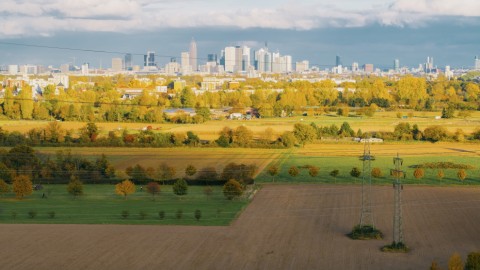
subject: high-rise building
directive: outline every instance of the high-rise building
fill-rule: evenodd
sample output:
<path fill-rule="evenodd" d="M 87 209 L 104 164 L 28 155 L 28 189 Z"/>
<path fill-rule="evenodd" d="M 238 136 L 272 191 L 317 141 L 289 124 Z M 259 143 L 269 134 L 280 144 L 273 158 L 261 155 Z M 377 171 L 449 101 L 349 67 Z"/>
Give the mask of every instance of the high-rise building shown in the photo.
<path fill-rule="evenodd" d="M 374 65 L 372 64 L 364 64 L 364 66 L 363 67 L 365 72 L 368 73 L 372 73 L 374 70 Z"/>
<path fill-rule="evenodd" d="M 234 47 L 226 47 L 224 51 L 224 62 L 225 72 L 231 72 L 231 73 L 235 72 L 236 56 L 236 48 Z"/>
<path fill-rule="evenodd" d="M 272 54 L 270 52 L 266 51 L 264 55 L 264 68 L 265 66 L 264 72 L 272 72 Z"/>
<path fill-rule="evenodd" d="M 217 54 L 208 54 L 207 58 L 207 62 L 217 62 Z"/>
<path fill-rule="evenodd" d="M 400 64 L 399 59 L 395 59 L 394 62 L 394 71 L 397 72 L 400 70 Z"/>
<path fill-rule="evenodd" d="M 181 55 L 181 65 L 182 73 L 184 74 L 188 74 L 192 71 L 192 67 L 190 64 L 190 53 L 188 52 L 182 52 Z"/>
<path fill-rule="evenodd" d="M 18 65 L 9 65 L 8 68 L 8 73 L 11 75 L 17 75 L 19 71 L 19 69 Z"/>
<path fill-rule="evenodd" d="M 358 72 L 359 70 L 359 63 L 357 62 L 353 62 L 352 65 L 351 70 L 352 68 L 352 72 Z"/>
<path fill-rule="evenodd" d="M 255 52 L 254 63 L 255 69 L 260 72 L 265 72 L 265 55 L 268 51 L 266 49 L 262 48 Z"/>
<path fill-rule="evenodd" d="M 84 75 L 89 75 L 89 65 L 88 63 L 84 63 L 81 67 L 81 74 Z"/>
<path fill-rule="evenodd" d="M 334 66 L 338 66 L 336 67 L 341 66 L 342 66 L 341 56 L 337 55 L 336 56 L 336 65 Z"/>
<path fill-rule="evenodd" d="M 478 56 L 475 56 L 474 67 L 475 70 L 480 70 L 480 60 Z"/>
<path fill-rule="evenodd" d="M 189 52 L 190 61 L 189 61 L 193 71 L 197 71 L 198 70 L 197 57 L 197 46 L 195 41 L 193 37 L 190 43 L 190 47 Z"/>
<path fill-rule="evenodd" d="M 132 60 L 132 54 L 128 53 L 129 54 L 125 54 L 124 59 L 124 66 L 125 70 L 132 70 L 133 65 Z"/>
<path fill-rule="evenodd" d="M 147 67 L 156 66 L 155 59 L 155 52 L 153 51 L 148 51 L 146 55 L 144 55 L 144 66 Z"/>
<path fill-rule="evenodd" d="M 309 70 L 309 61 L 305 60 L 304 60 L 300 62 L 296 62 L 295 69 L 295 71 L 299 73 L 304 72 L 308 70 Z"/>
<path fill-rule="evenodd" d="M 117 72 L 119 72 L 123 70 L 123 59 L 121 58 L 112 58 L 112 71 Z"/>
<path fill-rule="evenodd" d="M 243 52 L 243 48 L 240 46 L 236 46 L 235 49 L 235 61 L 234 72 L 241 72 L 242 70 Z"/>
<path fill-rule="evenodd" d="M 434 67 L 433 62 L 433 57 L 427 57 L 427 62 L 425 63 L 425 67 L 424 69 L 426 73 L 431 73 Z"/>
<path fill-rule="evenodd" d="M 248 70 L 251 65 L 251 56 L 250 54 L 251 50 L 249 47 L 245 46 L 243 46 L 242 51 L 243 51 L 242 60 L 242 71 L 248 71 Z"/>

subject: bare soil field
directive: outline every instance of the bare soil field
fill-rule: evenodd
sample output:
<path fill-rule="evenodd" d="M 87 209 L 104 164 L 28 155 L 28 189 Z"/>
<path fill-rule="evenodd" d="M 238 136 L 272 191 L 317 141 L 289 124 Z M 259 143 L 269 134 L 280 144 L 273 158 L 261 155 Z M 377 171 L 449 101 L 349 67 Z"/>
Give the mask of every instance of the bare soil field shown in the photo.
<path fill-rule="evenodd" d="M 373 186 L 373 201 L 376 226 L 386 234 L 384 240 L 359 241 L 350 239 L 345 236 L 359 220 L 360 186 L 308 185 L 266 185 L 258 193 L 249 206 L 232 225 L 224 227 L 172 226 L 78 225 L 0 225 L 1 268 L 13 270 L 18 269 L 427 269 L 434 258 L 445 270 L 449 256 L 457 250 L 465 259 L 467 252 L 480 250 L 480 188 L 446 187 L 405 187 L 403 194 L 405 241 L 412 249 L 408 254 L 381 253 L 380 247 L 392 241 L 393 189 L 389 186 Z"/>

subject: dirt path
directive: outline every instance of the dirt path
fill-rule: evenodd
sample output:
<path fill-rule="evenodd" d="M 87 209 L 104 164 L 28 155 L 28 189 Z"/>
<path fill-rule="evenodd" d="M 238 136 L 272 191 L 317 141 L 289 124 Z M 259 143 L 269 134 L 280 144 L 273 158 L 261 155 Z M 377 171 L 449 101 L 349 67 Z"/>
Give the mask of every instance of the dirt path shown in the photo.
<path fill-rule="evenodd" d="M 442 187 L 406 187 L 404 191 L 404 209 L 405 241 L 413 250 L 408 254 L 391 254 L 379 252 L 379 248 L 392 241 L 393 190 L 390 186 L 374 187 L 374 212 L 377 227 L 385 233 L 385 239 L 372 241 L 353 241 L 345 236 L 359 219 L 360 187 L 309 185 L 266 185 L 256 196 L 251 204 L 230 227 L 89 225 L 0 225 L 0 260 L 2 269 L 219 269 L 427 269 L 434 258 L 445 269 L 450 254 L 457 251 L 465 258 L 468 252 L 480 249 L 480 188 Z"/>

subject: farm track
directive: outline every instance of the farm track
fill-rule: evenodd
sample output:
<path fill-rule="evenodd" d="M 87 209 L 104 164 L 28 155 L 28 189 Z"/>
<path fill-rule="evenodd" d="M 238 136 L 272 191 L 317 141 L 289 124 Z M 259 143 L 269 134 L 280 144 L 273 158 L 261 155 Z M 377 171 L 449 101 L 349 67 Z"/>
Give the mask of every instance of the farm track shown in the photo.
<path fill-rule="evenodd" d="M 442 268 L 446 267 L 449 256 L 457 250 L 465 259 L 467 252 L 480 250 L 480 188 L 448 187 L 405 187 L 403 195 L 404 208 L 405 241 L 413 250 L 407 254 L 380 253 L 379 248 L 392 241 L 393 191 L 390 186 L 373 186 L 373 201 L 376 226 L 386 235 L 384 240 L 354 241 L 345 236 L 359 220 L 360 186 L 308 185 L 266 185 L 257 194 L 250 205 L 232 225 L 226 227 L 170 226 L 78 225 L 0 225 L 0 241 L 2 269 L 22 269 L 427 269 L 433 259 L 437 260 Z"/>

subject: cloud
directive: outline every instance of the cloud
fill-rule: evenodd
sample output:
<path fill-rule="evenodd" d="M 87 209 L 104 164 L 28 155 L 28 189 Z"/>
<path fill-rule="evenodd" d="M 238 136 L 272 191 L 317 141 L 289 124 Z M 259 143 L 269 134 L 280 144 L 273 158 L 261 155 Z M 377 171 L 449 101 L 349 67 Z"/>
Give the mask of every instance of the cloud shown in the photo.
<path fill-rule="evenodd" d="M 24 36 L 52 35 L 60 31 L 130 32 L 135 31 L 153 31 L 157 29 L 195 27 L 232 27 L 244 29 L 251 28 L 293 29 L 304 30 L 333 27 L 339 28 L 350 27 L 362 27 L 374 24 L 418 27 L 446 17 L 480 17 L 480 0 L 398 0 L 385 4 L 383 0 L 375 0 L 361 1 L 362 5 L 358 4 L 359 1 L 339 0 L 333 3 L 329 1 L 292 0 L 267 0 L 257 4 L 258 1 L 246 0 L 241 4 L 232 0 L 217 1 L 211 0 L 179 0 L 175 1 L 159 0 L 101 0 L 3 0 L 0 9 L 0 38 Z"/>

